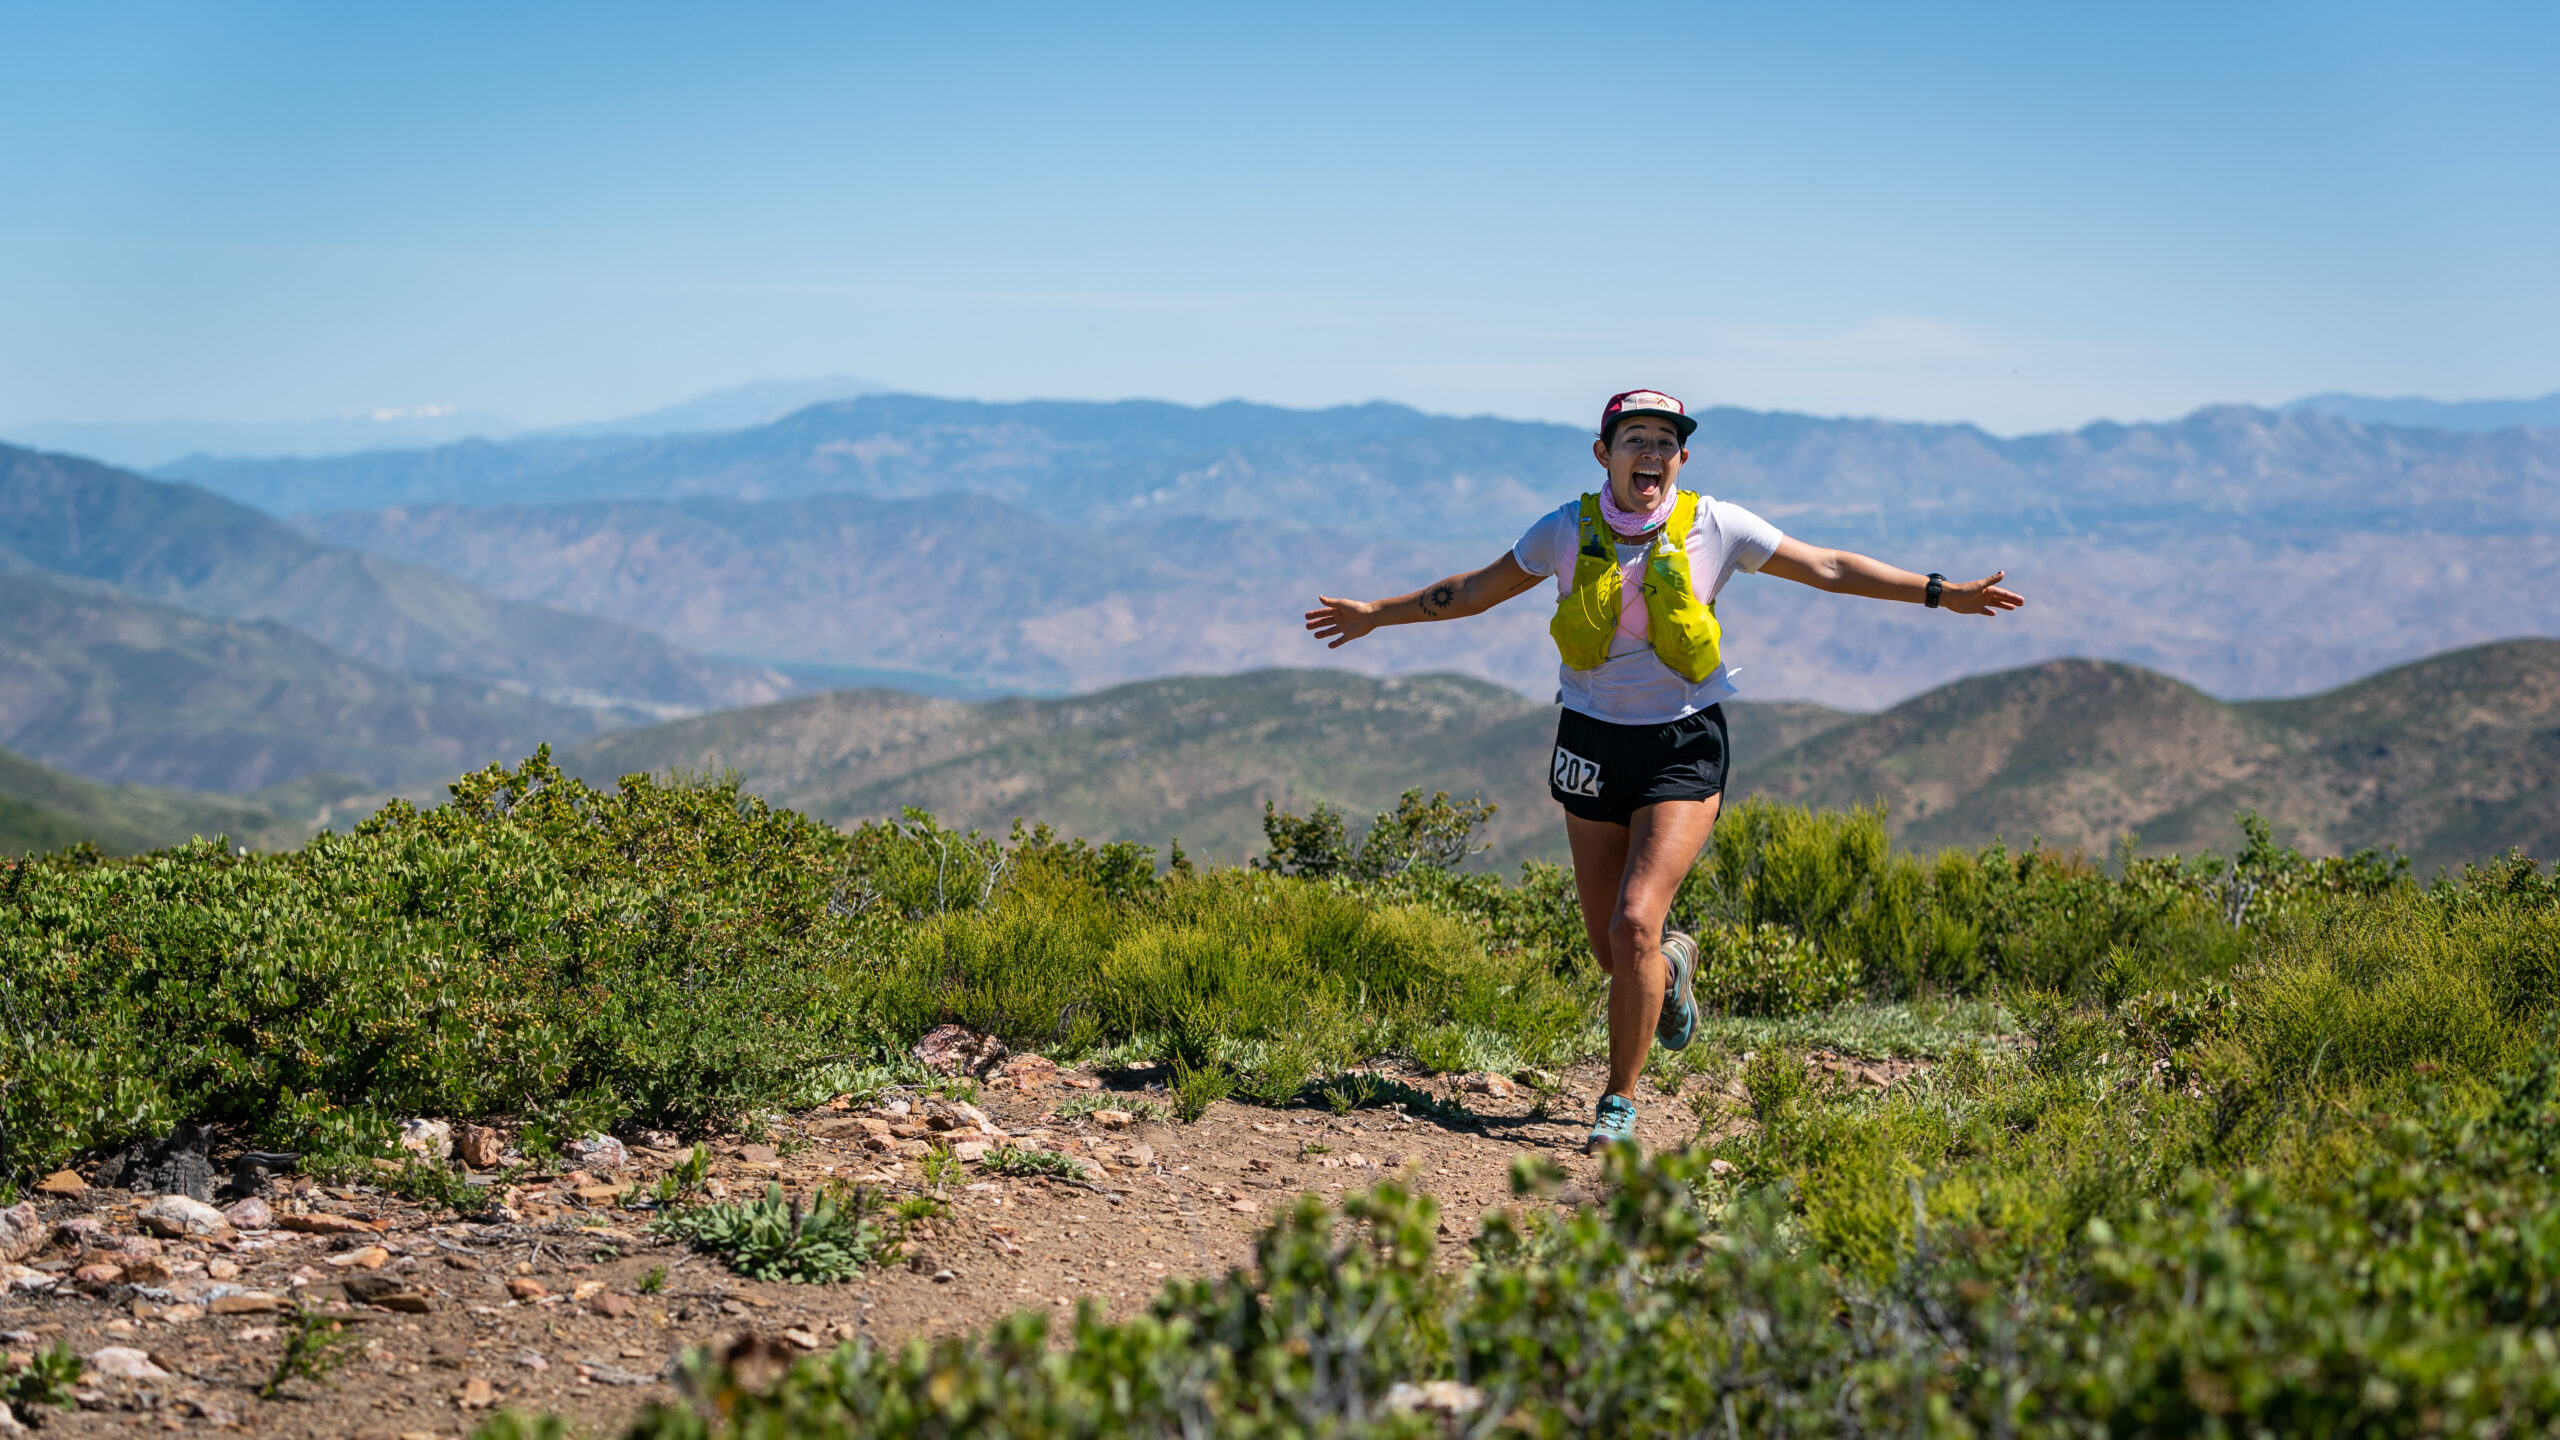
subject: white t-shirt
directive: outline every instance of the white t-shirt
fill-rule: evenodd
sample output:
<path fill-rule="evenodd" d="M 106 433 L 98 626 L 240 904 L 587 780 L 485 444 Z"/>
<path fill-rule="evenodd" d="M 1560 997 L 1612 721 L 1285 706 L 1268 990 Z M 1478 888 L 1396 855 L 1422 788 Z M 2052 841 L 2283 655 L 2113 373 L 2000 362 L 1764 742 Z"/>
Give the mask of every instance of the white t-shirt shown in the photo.
<path fill-rule="evenodd" d="M 1612 637 L 1608 659 L 1585 672 L 1560 665 L 1560 704 L 1593 718 L 1616 724 L 1661 724 L 1713 707 L 1737 692 L 1728 667 L 1720 665 L 1694 685 L 1657 658 L 1648 642 L 1622 629 Z M 1756 572 L 1775 552 L 1784 536 L 1774 525 L 1743 507 L 1701 495 L 1686 543 L 1692 577 L 1714 576 L 1703 598 L 1713 601 L 1736 570 Z M 1558 601 L 1570 593 L 1579 543 L 1579 497 L 1538 519 L 1514 546 L 1514 559 L 1531 574 L 1556 577 Z M 1617 544 L 1620 567 L 1641 563 L 1651 546 Z"/>

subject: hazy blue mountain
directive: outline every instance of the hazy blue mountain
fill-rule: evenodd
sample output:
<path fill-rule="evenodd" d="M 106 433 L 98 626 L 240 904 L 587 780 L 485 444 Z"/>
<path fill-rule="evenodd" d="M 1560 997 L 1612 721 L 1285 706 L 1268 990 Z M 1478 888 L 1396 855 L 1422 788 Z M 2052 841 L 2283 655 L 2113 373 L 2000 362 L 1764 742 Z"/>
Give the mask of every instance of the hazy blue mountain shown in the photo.
<path fill-rule="evenodd" d="M 0 580 L 0 746 L 89 780 L 244 793 L 315 775 L 349 776 L 378 786 L 450 777 L 488 763 L 519 758 L 541 743 L 582 740 L 602 728 L 593 711 L 550 704 L 482 682 L 422 678 L 366 663 L 274 621 L 223 620 L 144 601 L 95 583 L 17 572 Z"/>
<path fill-rule="evenodd" d="M 812 404 L 886 392 L 890 387 L 871 381 L 839 375 L 806 380 L 762 380 L 710 392 L 680 403 L 614 419 L 544 428 L 536 433 L 545 438 L 573 438 L 603 435 L 654 435 L 733 430 L 766 424 Z"/>
<path fill-rule="evenodd" d="M 1457 669 L 1545 697 L 1555 674 L 1543 600 L 1528 596 L 1474 622 L 1388 631 L 1331 654 L 1311 645 L 1297 619 L 1316 594 L 1387 595 L 1489 560 L 1592 473 L 1586 438 L 1569 427 L 1432 416 L 1384 405 L 1305 413 L 1253 406 L 992 405 L 884 396 L 816 407 L 748 432 L 650 441 L 557 464 L 522 447 L 461 447 L 409 456 L 298 463 L 284 472 L 350 489 L 393 482 L 410 504 L 306 520 L 324 538 L 437 569 L 499 594 L 623 620 L 712 653 L 926 678 L 943 687 L 1067 691 L 1161 675 L 1324 662 L 1384 674 Z M 1746 695 L 1881 707 L 1956 677 L 2078 654 L 2143 665 L 2225 697 L 2305 693 L 2454 645 L 2560 630 L 2560 432 L 2462 434 L 2223 407 L 2177 421 L 2002 440 L 1977 429 L 1715 411 L 1703 418 L 1685 483 L 1755 508 L 1798 536 L 1965 578 L 2004 569 L 2031 606 L 1994 622 L 1840 599 L 1754 576 L 1738 578 L 1719 603 Z M 416 497 L 439 487 L 473 494 L 463 463 L 506 465 L 504 494 L 693 492 L 693 498 L 427 506 Z"/>
<path fill-rule="evenodd" d="M 1539 511 L 1580 490 L 1594 472 L 1587 434 L 1569 426 L 1434 415 L 1384 403 L 1307 412 L 1236 403 L 1194 408 L 1148 402 L 995 404 L 883 394 L 810 407 L 768 425 L 723 434 L 670 436 L 607 447 L 468 444 L 420 454 L 175 466 L 165 472 L 274 511 L 381 508 L 393 504 L 530 504 L 609 499 L 787 499 L 831 492 L 902 500 L 966 489 L 1069 523 L 1100 527 L 1174 514 L 1338 530 L 1369 537 L 1507 542 Z M 2222 406 L 2170 422 L 2001 439 L 1974 428 L 1716 410 L 1703 414 L 1687 474 L 1692 487 L 1754 504 L 1773 518 L 1863 543 L 1907 537 L 2089 537 L 2135 529 L 2170 537 L 2203 527 L 2285 537 L 2374 528 L 2505 535 L 2521 525 L 2560 528 L 2560 436 L 2536 432 L 2459 433 L 2372 426 L 2306 411 L 2287 414 Z"/>
<path fill-rule="evenodd" d="M 439 407 L 423 411 L 395 411 L 294 421 L 244 422 L 172 420 L 133 422 L 39 422 L 7 426 L 0 438 L 29 448 L 74 453 L 128 468 L 147 469 L 195 455 L 315 456 L 442 445 L 474 437 L 501 439 L 519 434 L 524 427 L 503 417 Z"/>
<path fill-rule="evenodd" d="M 316 542 L 282 522 L 194 487 L 154 481 L 81 459 L 0 447 L 0 569 L 47 571 L 101 582 L 146 598 L 223 618 L 279 620 L 373 665 L 420 675 L 451 675 L 498 683 L 628 721 L 776 698 L 793 687 L 764 667 L 705 660 L 624 623 L 486 595 L 444 574 Z"/>
<path fill-rule="evenodd" d="M 172 420 L 132 422 L 33 422 L 0 428 L 0 439 L 30 448 L 73 453 L 128 468 L 149 469 L 182 460 L 208 465 L 220 457 L 319 457 L 392 449 L 442 446 L 472 439 L 526 442 L 737 429 L 767 423 L 811 404 L 884 391 L 888 387 L 852 377 L 832 376 L 808 380 L 764 380 L 714 391 L 671 405 L 622 417 L 550 427 L 528 427 L 505 417 L 444 407 L 421 407 L 297 421 L 243 422 Z"/>
<path fill-rule="evenodd" d="M 2461 401 L 2450 402 L 2419 398 L 2383 398 L 2331 392 L 2309 396 L 2282 407 L 2286 412 L 2315 412 L 2365 423 L 2461 431 L 2483 431 L 2515 427 L 2560 428 L 2560 390 L 2536 399 Z"/>
<path fill-rule="evenodd" d="M 1313 575 L 1350 592 L 1408 588 L 1447 557 L 1417 544 L 1228 519 L 1177 516 L 1094 530 L 979 495 L 893 501 L 839 493 L 784 501 L 599 502 L 539 507 L 417 507 L 306 520 L 321 538 L 400 557 L 545 606 L 612 616 L 689 645 L 791 665 L 892 672 L 863 682 L 901 687 L 1066 693 L 1152 676 L 1309 661 L 1311 648 L 1300 622 Z M 1485 623 L 1415 628 L 1326 658 L 1360 669 L 1465 669 L 1525 689 L 1552 685 L 1541 616 L 1517 605 Z"/>

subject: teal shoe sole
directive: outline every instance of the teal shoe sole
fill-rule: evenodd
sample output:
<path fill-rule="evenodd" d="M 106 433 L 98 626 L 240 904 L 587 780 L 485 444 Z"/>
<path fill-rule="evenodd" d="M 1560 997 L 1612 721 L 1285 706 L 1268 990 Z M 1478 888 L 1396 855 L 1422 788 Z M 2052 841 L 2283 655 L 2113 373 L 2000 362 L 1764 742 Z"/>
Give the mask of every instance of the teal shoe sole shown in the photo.
<path fill-rule="evenodd" d="M 1694 997 L 1694 979 L 1698 946 L 1694 938 L 1682 932 L 1666 932 L 1662 948 L 1668 972 L 1665 999 L 1657 1022 L 1656 1041 L 1669 1050 L 1683 1050 L 1690 1044 L 1697 1030 L 1699 1016 Z"/>

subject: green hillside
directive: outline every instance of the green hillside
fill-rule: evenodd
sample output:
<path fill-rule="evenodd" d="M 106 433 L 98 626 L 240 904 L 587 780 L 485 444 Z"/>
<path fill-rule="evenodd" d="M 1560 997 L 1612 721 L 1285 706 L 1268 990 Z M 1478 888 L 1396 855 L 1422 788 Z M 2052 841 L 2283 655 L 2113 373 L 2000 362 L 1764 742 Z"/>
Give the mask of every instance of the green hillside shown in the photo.
<path fill-rule="evenodd" d="M 1145 681 L 1071 699 L 967 703 L 875 690 L 837 692 L 605 736 L 569 753 L 563 767 L 597 784 L 633 772 L 739 770 L 750 792 L 838 823 L 922 806 L 951 823 L 1002 831 L 1017 815 L 1092 837 L 1138 839 L 1164 847 L 1177 835 L 1194 856 L 1232 861 L 1260 850 L 1263 801 L 1302 811 L 1328 801 L 1365 820 L 1410 786 L 1484 796 L 1502 807 L 1487 832 L 1497 864 L 1562 856 L 1562 829 L 1544 788 L 1555 710 L 1488 683 L 1447 674 L 1384 680 L 1344 672 L 1271 670 L 1236 676 Z M 1816 705 L 1733 705 L 1734 744 L 1745 764 L 1848 718 Z"/>
<path fill-rule="evenodd" d="M 51 766 L 98 780 L 244 793 L 315 774 L 353 775 L 378 784 L 451 776 L 486 763 L 519 759 L 543 742 L 582 739 L 598 728 L 595 711 L 547 703 L 479 681 L 416 678 L 366 663 L 276 622 L 219 620 L 135 599 L 104 587 L 26 574 L 0 574 L 0 712 L 0 744 Z"/>
<path fill-rule="evenodd" d="M 129 854 L 179 843 L 196 836 L 221 836 L 254 849 L 279 848 L 301 842 L 309 830 L 283 822 L 264 808 L 230 797 L 129 785 L 102 785 L 53 770 L 0 749 L 0 856 L 50 851 L 87 841 L 108 854 Z"/>
<path fill-rule="evenodd" d="M 2100 854 L 2131 831 L 2149 852 L 2235 849 L 2239 809 L 2266 815 L 2281 838 L 2316 854 L 2395 844 L 2426 869 L 2517 848 L 2560 856 L 2560 640 L 2518 640 L 2451 652 L 2310 698 L 2229 704 L 2137 666 L 2067 660 L 1965 679 L 1871 717 L 1800 704 L 1731 703 L 1736 793 L 1829 807 L 1885 802 L 1899 843 L 1923 849 L 2032 838 Z M 1268 671 L 1137 683 L 1074 699 L 966 703 L 881 691 L 845 691 L 608 735 L 572 751 L 565 766 L 596 783 L 633 771 L 737 769 L 750 791 L 839 823 L 921 806 L 954 823 L 1001 831 L 1018 815 L 1082 835 L 1166 844 L 1174 834 L 1202 858 L 1233 859 L 1260 849 L 1263 800 L 1303 811 L 1322 800 L 1365 818 L 1410 786 L 1484 796 L 1502 807 L 1488 831 L 1496 864 L 1563 855 L 1562 829 L 1544 787 L 1554 710 L 1477 680 L 1441 675 L 1387 681 L 1330 671 Z"/>
<path fill-rule="evenodd" d="M 2390 669 L 2315 697 L 2229 704 L 2135 666 L 2064 660 L 1961 681 L 1809 740 L 1746 777 L 1741 789 L 1815 807 L 1886 802 L 1898 841 L 1919 848 L 1980 844 L 1996 836 L 2102 850 L 2129 830 L 2151 851 L 2233 848 L 2233 811 L 2251 808 L 2270 819 L 2278 838 L 2315 854 L 2395 844 L 2425 869 L 2519 848 L 2541 857 L 2560 855 L 2560 640 L 2526 639 L 2473 647 Z"/>

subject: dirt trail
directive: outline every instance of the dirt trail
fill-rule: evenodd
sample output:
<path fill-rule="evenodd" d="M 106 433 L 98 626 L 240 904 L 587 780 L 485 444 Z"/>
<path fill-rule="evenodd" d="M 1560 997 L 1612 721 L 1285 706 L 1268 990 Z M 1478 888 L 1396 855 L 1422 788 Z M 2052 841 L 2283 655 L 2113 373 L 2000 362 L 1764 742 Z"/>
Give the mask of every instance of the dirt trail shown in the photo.
<path fill-rule="evenodd" d="M 15 1356 L 60 1338 L 84 1356 L 111 1345 L 144 1351 L 167 1378 L 90 1378 L 82 1410 L 49 1412 L 46 1433 L 67 1436 L 230 1427 L 261 1435 L 460 1436 L 493 1404 L 562 1413 L 603 1434 L 650 1400 L 675 1398 L 669 1363 L 683 1349 L 752 1330 L 805 1350 L 863 1335 L 880 1344 L 968 1329 L 1025 1306 L 1064 1316 L 1088 1297 L 1114 1317 L 1140 1310 L 1165 1276 L 1216 1274 L 1247 1261 L 1256 1228 L 1302 1191 L 1330 1199 L 1399 1176 L 1439 1199 L 1449 1259 L 1461 1263 L 1481 1212 L 1509 1203 L 1513 1158 L 1544 1154 L 1574 1178 L 1553 1203 L 1583 1203 L 1598 1163 L 1578 1154 L 1602 1077 L 1596 1065 L 1570 1074 L 1552 1120 L 1531 1114 L 1531 1093 L 1462 1095 L 1476 1118 L 1453 1125 L 1372 1108 L 1347 1115 L 1220 1104 L 1195 1125 L 1044 1120 L 1074 1087 L 985 1091 L 977 1104 L 1016 1140 L 1102 1160 L 1086 1183 L 968 1176 L 945 1189 L 951 1214 L 930 1222 L 908 1264 L 830 1286 L 755 1282 L 647 1232 L 648 1213 L 617 1210 L 597 1186 L 582 1199 L 568 1180 L 517 1190 L 518 1223 L 431 1222 L 426 1212 L 364 1188 L 312 1189 L 272 1200 L 373 1222 L 365 1234 L 337 1237 L 268 1230 L 210 1243 L 167 1242 L 161 1294 L 209 1303 L 164 1305 L 124 1284 L 79 1283 L 70 1273 L 103 1253 L 56 1244 L 28 1258 L 54 1289 L 0 1293 L 0 1342 Z M 883 1173 L 883 1157 L 862 1148 L 856 1117 L 828 1108 L 800 1117 L 779 1150 L 720 1144 L 712 1176 L 733 1197 L 778 1180 L 789 1191 Z M 345 1318 L 361 1349 L 326 1382 L 293 1381 L 275 1401 L 256 1397 L 283 1343 L 275 1313 L 213 1313 L 299 1292 Z M 91 1215 L 110 1238 L 135 1235 L 139 1197 L 95 1189 L 80 1197 L 38 1196 L 47 1223 Z M 1644 1086 L 1638 1098 L 1641 1136 L 1649 1146 L 1684 1143 L 1698 1126 L 1686 1102 Z M 422 1315 L 348 1304 L 344 1281 L 375 1274 L 426 1297 Z M 681 1156 L 636 1147 L 614 1183 L 653 1182 Z M 1886 1084 L 1915 1067 L 1833 1063 L 1859 1081 Z M 899 1164 L 892 1188 L 922 1189 L 914 1164 Z"/>

